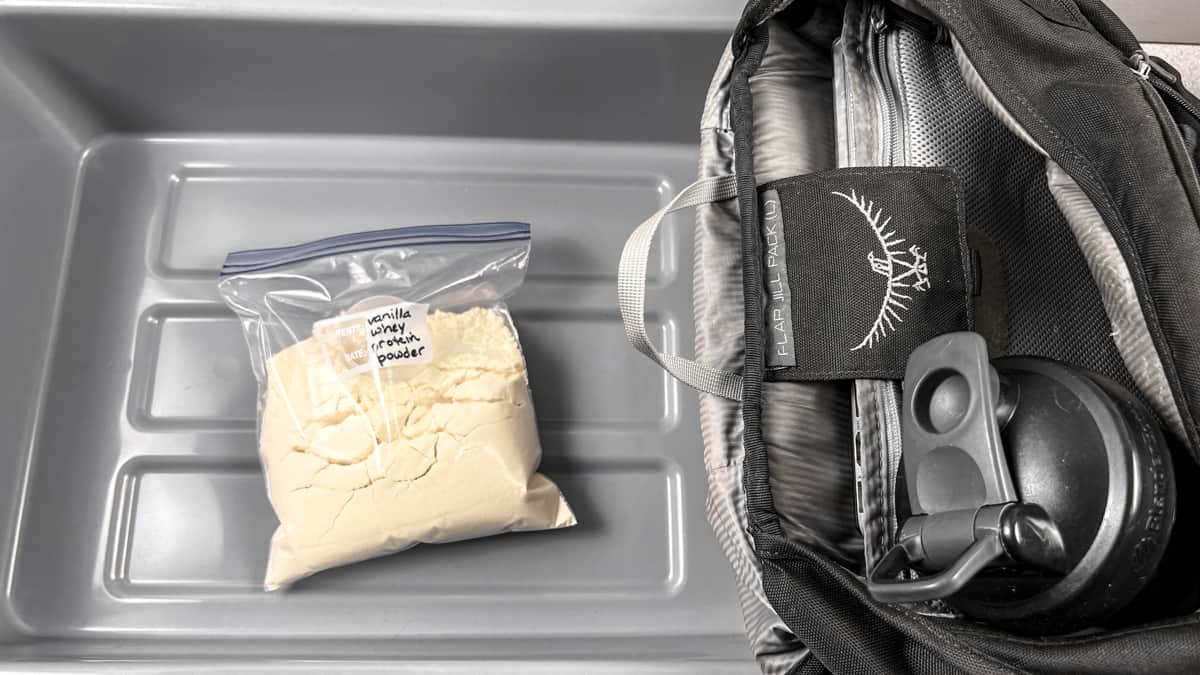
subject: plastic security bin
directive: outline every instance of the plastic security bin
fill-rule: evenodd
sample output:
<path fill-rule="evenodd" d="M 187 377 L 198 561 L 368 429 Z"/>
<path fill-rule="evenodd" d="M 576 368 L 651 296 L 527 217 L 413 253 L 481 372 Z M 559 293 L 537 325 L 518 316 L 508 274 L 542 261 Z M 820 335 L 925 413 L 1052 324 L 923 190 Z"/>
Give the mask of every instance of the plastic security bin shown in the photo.
<path fill-rule="evenodd" d="M 337 3 L 250 7 L 221 17 L 182 3 L 176 8 L 28 6 L 0 18 L 0 288 L 5 316 L 0 361 L 0 547 L 0 668 L 62 667 L 76 661 L 121 671 L 183 660 L 183 667 L 233 670 L 313 660 L 313 671 L 364 665 L 424 672 L 437 660 L 443 672 L 753 672 L 729 569 L 706 525 L 696 399 L 627 347 L 617 311 L 615 282 L 618 253 L 632 225 L 695 177 L 698 107 L 737 10 L 732 7 L 721 29 L 608 28 L 508 25 L 418 25 L 406 16 L 359 7 L 336 16 Z M 543 470 L 559 483 L 579 515 L 577 528 L 426 547 L 318 575 L 279 595 L 261 592 L 267 545 L 276 521 L 267 503 L 254 441 L 255 387 L 239 326 L 216 296 L 216 275 L 226 250 L 299 242 L 342 232 L 406 224 L 526 219 L 534 228 L 533 258 L 526 284 L 511 304 L 525 347 L 545 451 Z M 691 349 L 690 214 L 672 221 L 651 266 L 654 335 L 672 349 Z"/>

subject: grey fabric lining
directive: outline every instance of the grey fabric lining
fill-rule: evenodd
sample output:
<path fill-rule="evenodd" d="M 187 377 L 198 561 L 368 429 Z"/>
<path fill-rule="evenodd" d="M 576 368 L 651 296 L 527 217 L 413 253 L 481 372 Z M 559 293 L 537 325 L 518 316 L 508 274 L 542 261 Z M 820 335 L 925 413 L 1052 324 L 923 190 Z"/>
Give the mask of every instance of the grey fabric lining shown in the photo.
<path fill-rule="evenodd" d="M 856 562 L 862 558 L 853 515 L 853 483 L 846 388 L 829 384 L 769 383 L 764 405 L 764 437 L 770 441 L 771 474 L 779 512 L 789 534 L 809 542 L 827 540 L 831 550 L 850 550 Z M 770 45 L 750 85 L 755 107 L 756 176 L 760 182 L 831 167 L 834 151 L 832 120 L 832 65 L 828 49 L 819 49 L 773 20 L 769 23 Z M 740 599 L 752 648 L 764 673 L 784 673 L 811 655 L 779 618 L 762 591 L 761 570 L 748 533 L 741 470 L 742 448 L 741 406 L 702 395 L 702 421 L 709 478 L 709 520 L 722 547 L 730 558 L 738 581 Z M 740 368 L 744 345 L 723 333 L 743 320 L 738 214 L 716 206 L 702 207 L 697 222 L 695 315 L 697 319 L 697 357 L 719 368 Z M 705 108 L 704 123 L 713 127 L 703 131 L 701 173 L 707 175 L 728 170 L 732 156 L 732 134 L 720 126 L 728 121 L 728 112 L 719 110 L 716 102 L 727 103 L 727 90 L 714 85 Z M 816 521 L 801 518 L 804 514 L 817 514 Z M 728 77 L 724 65 L 716 78 Z M 840 403 L 843 415 L 833 415 Z M 830 507 L 840 494 L 842 503 Z"/>
<path fill-rule="evenodd" d="M 759 184 L 831 167 L 836 140 L 831 112 L 833 108 L 832 63 L 829 51 L 813 45 L 776 20 L 767 21 L 769 44 L 758 70 L 750 79 L 750 87 L 754 102 L 754 137 L 756 180 Z"/>
<path fill-rule="evenodd" d="M 741 283 L 740 228 L 736 200 L 697 206 L 694 248 L 693 283 L 694 349 L 697 359 L 728 372 L 741 373 L 744 359 L 744 338 L 741 328 L 744 317 L 744 303 Z M 709 471 L 740 464 L 742 457 L 743 422 L 740 402 L 700 393 L 701 429 L 705 445 L 704 462 Z M 729 129 L 702 129 L 700 176 L 719 175 L 732 171 L 733 138 Z"/>
<path fill-rule="evenodd" d="M 768 600 L 763 590 L 761 568 L 748 531 L 741 463 L 708 470 L 709 493 L 707 503 L 708 516 L 717 540 L 729 559 L 737 582 L 737 592 L 751 648 L 760 668 L 765 675 L 781 675 L 810 656 L 810 652 L 785 625 Z"/>
<path fill-rule="evenodd" d="M 848 0 L 845 9 L 843 31 L 833 47 L 837 76 L 834 81 L 838 147 L 838 166 L 882 166 L 880 131 L 881 127 L 879 103 L 876 99 L 870 79 L 866 53 L 868 48 L 865 42 L 867 16 L 863 3 L 858 0 Z"/>
<path fill-rule="evenodd" d="M 781 675 L 808 657 L 811 652 L 791 633 L 763 593 L 761 568 L 749 533 L 741 464 L 744 455 L 742 410 L 739 402 L 704 393 L 700 397 L 700 415 L 708 486 L 707 517 L 718 542 L 733 569 L 740 604 L 751 649 L 762 671 L 769 675 Z M 697 207 L 693 273 L 694 282 L 695 352 L 697 359 L 720 370 L 741 373 L 744 358 L 744 339 L 741 328 L 744 320 L 743 293 L 741 278 L 741 234 L 736 202 L 730 201 Z M 728 47 L 722 56 L 708 93 L 702 120 L 699 175 L 703 177 L 733 173 L 733 137 L 729 122 L 729 82 L 732 60 Z"/>
<path fill-rule="evenodd" d="M 849 386 L 842 382 L 765 382 L 763 386 L 762 438 L 767 452 L 770 483 L 774 506 L 784 532 L 789 538 L 816 548 L 849 569 L 860 572 L 863 564 L 863 538 L 856 519 L 855 488 Z"/>
<path fill-rule="evenodd" d="M 1177 404 L 1173 397 L 1160 359 L 1149 333 L 1129 270 L 1110 232 L 1092 203 L 1070 176 L 1056 164 L 1016 121 L 991 92 L 957 42 L 953 41 L 954 52 L 962 75 L 969 89 L 1005 127 L 1046 158 L 1046 173 L 1049 189 L 1076 239 L 1101 294 L 1102 302 L 1112 328 L 1112 336 L 1118 351 L 1135 384 L 1172 432 L 1181 440 L 1186 441 L 1187 436 Z"/>
<path fill-rule="evenodd" d="M 764 382 L 762 402 L 762 436 L 766 447 L 774 506 L 785 534 L 790 538 L 817 547 L 853 570 L 862 566 L 862 538 L 857 526 L 854 501 L 855 487 L 848 388 L 838 383 Z M 839 27 L 814 22 L 802 36 L 774 18 L 766 23 L 770 42 L 759 67 L 749 81 L 754 104 L 755 177 L 758 184 L 833 167 L 836 150 L 833 114 L 833 65 L 829 49 L 813 43 L 823 32 L 835 34 Z"/>
<path fill-rule="evenodd" d="M 729 83 L 732 69 L 733 57 L 731 49 L 727 46 L 722 52 L 708 90 L 701 118 L 701 130 L 730 130 L 732 126 L 730 119 L 730 98 Z M 732 151 L 732 144 L 727 151 L 720 154 L 727 157 Z M 725 172 L 733 172 L 731 162 Z"/>

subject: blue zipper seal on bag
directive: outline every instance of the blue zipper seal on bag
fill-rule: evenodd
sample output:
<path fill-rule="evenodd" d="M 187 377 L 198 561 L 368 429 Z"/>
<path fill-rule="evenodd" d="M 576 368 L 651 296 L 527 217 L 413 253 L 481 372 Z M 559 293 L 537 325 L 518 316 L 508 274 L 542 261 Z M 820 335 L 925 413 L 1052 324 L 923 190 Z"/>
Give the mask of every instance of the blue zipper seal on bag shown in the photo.
<path fill-rule="evenodd" d="M 242 250 L 230 252 L 226 257 L 220 273 L 221 277 L 269 270 L 333 255 L 364 252 L 389 248 L 454 244 L 479 244 L 526 241 L 530 240 L 530 224 L 518 222 L 486 222 L 463 224 L 444 224 L 401 227 L 338 235 L 291 246 Z"/>

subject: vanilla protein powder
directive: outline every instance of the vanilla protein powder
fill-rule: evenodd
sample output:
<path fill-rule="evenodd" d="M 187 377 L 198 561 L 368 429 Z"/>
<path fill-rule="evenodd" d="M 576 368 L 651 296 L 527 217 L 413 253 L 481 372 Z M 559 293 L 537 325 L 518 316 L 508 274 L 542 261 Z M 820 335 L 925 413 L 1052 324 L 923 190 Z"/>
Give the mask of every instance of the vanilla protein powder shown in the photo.
<path fill-rule="evenodd" d="M 523 356 L 506 313 L 480 306 L 461 312 L 413 310 L 399 305 L 370 317 L 350 316 L 317 324 L 312 335 L 277 352 L 266 361 L 266 388 L 261 412 L 260 447 L 270 498 L 281 524 L 272 538 L 265 587 L 273 590 L 321 570 L 404 549 L 419 543 L 446 542 L 512 531 L 559 528 L 575 525 L 575 517 L 555 485 L 536 471 L 541 453 Z"/>

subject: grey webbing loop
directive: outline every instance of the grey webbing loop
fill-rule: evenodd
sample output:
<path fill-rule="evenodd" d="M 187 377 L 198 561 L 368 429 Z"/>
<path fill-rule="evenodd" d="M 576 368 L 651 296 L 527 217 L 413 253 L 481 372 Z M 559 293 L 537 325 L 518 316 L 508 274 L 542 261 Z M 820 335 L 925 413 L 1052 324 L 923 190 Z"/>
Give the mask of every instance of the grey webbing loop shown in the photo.
<path fill-rule="evenodd" d="M 737 374 L 713 369 L 684 358 L 658 351 L 648 337 L 645 325 L 645 284 L 649 251 L 658 227 L 664 217 L 674 211 L 735 197 L 737 193 L 736 177 L 732 175 L 721 175 L 701 179 L 686 187 L 664 207 L 637 227 L 626 242 L 619 262 L 618 291 L 620 309 L 627 337 L 634 347 L 661 366 L 676 379 L 698 390 L 735 400 L 742 399 L 742 378 Z"/>

